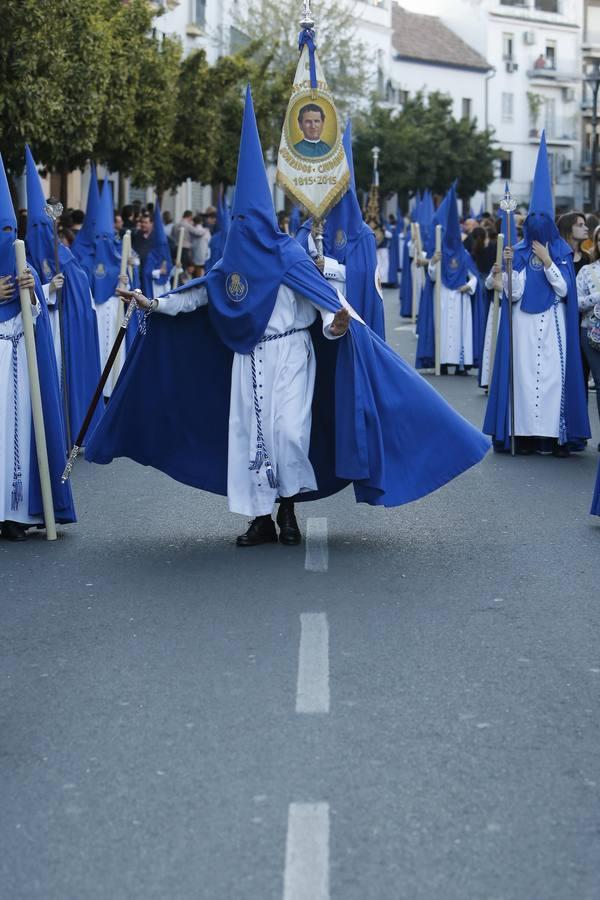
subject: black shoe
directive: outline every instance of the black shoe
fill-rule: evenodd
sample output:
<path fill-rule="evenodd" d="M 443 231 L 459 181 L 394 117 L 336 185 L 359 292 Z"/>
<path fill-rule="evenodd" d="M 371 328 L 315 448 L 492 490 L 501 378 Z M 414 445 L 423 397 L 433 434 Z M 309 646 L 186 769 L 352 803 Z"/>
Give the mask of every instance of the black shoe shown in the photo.
<path fill-rule="evenodd" d="M 274 523 L 271 516 L 260 516 L 251 521 L 248 530 L 243 534 L 237 537 L 236 544 L 239 547 L 255 546 L 266 543 L 278 542 L 277 534 Z"/>
<path fill-rule="evenodd" d="M 279 540 L 283 545 L 296 545 L 301 543 L 301 533 L 294 512 L 294 505 L 289 502 L 280 504 L 277 516 L 277 523 L 280 529 Z"/>
<path fill-rule="evenodd" d="M 553 448 L 552 455 L 559 458 L 565 458 L 570 456 L 570 452 L 569 448 L 567 444 L 559 445 L 561 444 L 556 444 Z"/>
<path fill-rule="evenodd" d="M 2 525 L 1 535 L 3 539 L 15 542 L 21 542 L 27 540 L 27 536 L 25 527 L 18 523 L 10 521 L 5 521 Z"/>
<path fill-rule="evenodd" d="M 468 374 L 467 370 L 463 368 L 464 369 L 457 367 L 456 366 L 454 374 L 456 376 L 467 376 Z"/>

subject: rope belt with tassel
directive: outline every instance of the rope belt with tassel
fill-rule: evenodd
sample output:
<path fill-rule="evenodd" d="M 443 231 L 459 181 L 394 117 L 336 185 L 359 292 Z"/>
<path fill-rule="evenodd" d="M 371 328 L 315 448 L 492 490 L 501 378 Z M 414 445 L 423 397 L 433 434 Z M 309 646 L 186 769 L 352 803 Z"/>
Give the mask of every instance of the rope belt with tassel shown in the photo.
<path fill-rule="evenodd" d="M 250 352 L 251 362 L 253 397 L 257 430 L 256 453 L 254 460 L 250 462 L 249 470 L 259 472 L 264 464 L 269 486 L 274 489 L 278 487 L 278 483 L 264 438 L 262 427 L 261 411 L 257 386 L 255 350 Z M 294 328 L 285 332 L 266 335 L 261 338 L 259 344 L 285 338 L 305 329 L 298 329 Z"/>
<path fill-rule="evenodd" d="M 12 344 L 12 352 L 11 354 L 13 381 L 14 437 L 13 462 L 13 478 L 11 498 L 11 511 L 17 511 L 23 498 L 22 470 L 21 472 L 18 426 L 18 343 L 23 336 L 23 332 L 18 333 L 11 335 L 0 334 L 0 340 L 10 341 Z"/>

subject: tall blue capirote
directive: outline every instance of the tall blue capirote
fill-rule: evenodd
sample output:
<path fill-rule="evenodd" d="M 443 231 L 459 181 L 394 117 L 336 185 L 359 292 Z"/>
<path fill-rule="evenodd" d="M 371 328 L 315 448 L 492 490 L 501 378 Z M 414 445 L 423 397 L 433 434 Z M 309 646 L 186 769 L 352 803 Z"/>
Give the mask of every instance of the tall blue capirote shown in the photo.
<path fill-rule="evenodd" d="M 65 369 L 69 407 L 70 431 L 74 439 L 82 424 L 101 373 L 96 315 L 92 307 L 89 284 L 86 274 L 80 266 L 69 249 L 60 242 L 58 246 L 59 265 L 65 281 L 62 290 L 62 344 L 65 354 Z M 45 211 L 46 203 L 36 164 L 28 146 L 26 146 L 27 206 L 28 210 L 26 239 L 28 256 L 43 283 L 49 282 L 55 274 L 54 233 L 50 218 Z M 96 408 L 93 425 L 98 422 L 102 412 L 102 405 Z M 55 308 L 50 315 L 59 315 Z"/>
<path fill-rule="evenodd" d="M 97 214 L 100 201 L 100 195 L 98 185 L 96 168 L 95 164 L 91 162 L 90 169 L 90 179 L 86 204 L 84 220 L 81 228 L 76 234 L 72 247 L 72 251 L 78 261 L 80 261 L 92 251 L 95 243 L 95 227 Z"/>

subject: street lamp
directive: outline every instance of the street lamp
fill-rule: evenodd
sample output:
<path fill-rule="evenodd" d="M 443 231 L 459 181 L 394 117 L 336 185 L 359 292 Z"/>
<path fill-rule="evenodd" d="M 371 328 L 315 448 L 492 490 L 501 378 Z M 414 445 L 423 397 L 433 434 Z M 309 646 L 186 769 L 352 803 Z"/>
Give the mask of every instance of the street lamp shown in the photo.
<path fill-rule="evenodd" d="M 592 114 L 592 149 L 590 179 L 590 200 L 592 212 L 596 210 L 596 187 L 597 175 L 596 171 L 598 151 L 598 142 L 597 125 L 598 121 L 597 110 L 598 93 L 600 86 L 600 59 L 592 59 L 589 63 L 584 81 L 591 86 L 593 99 Z"/>
<path fill-rule="evenodd" d="M 379 180 L 378 161 L 380 153 L 380 149 L 378 146 L 374 146 L 371 151 L 373 159 L 373 184 L 377 187 L 379 187 Z"/>

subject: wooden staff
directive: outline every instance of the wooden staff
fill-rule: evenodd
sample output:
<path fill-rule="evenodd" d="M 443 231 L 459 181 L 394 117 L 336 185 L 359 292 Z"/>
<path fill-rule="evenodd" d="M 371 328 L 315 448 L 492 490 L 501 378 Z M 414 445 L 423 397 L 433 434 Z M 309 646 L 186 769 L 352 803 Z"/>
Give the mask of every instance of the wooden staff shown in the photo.
<path fill-rule="evenodd" d="M 76 459 L 82 447 L 96 408 L 102 396 L 104 387 L 110 374 L 126 334 L 130 320 L 137 305 L 133 299 L 129 304 L 103 371 L 80 431 L 72 448 L 61 478 L 62 483 L 66 482 L 70 476 Z"/>
<path fill-rule="evenodd" d="M 32 314 L 31 307 L 34 296 L 31 290 L 20 288 L 20 300 L 30 388 L 31 404 L 42 499 L 43 513 L 46 530 L 47 541 L 55 541 L 57 537 L 44 421 Z M 14 243 L 18 275 L 23 275 L 27 268 L 24 242 L 17 239 Z"/>
<path fill-rule="evenodd" d="M 412 323 L 416 324 L 418 312 L 419 288 L 419 281 L 418 277 L 419 271 L 419 263 L 422 253 L 422 247 L 420 229 L 419 223 L 414 223 L 413 227 L 414 231 L 414 243 L 413 241 L 414 253 L 413 257 L 414 265 L 414 274 L 412 288 Z"/>
<path fill-rule="evenodd" d="M 500 297 L 502 292 L 502 288 L 499 290 L 494 288 L 493 296 L 492 317 L 491 328 L 492 328 L 489 360 L 488 391 L 491 386 L 496 350 L 498 325 L 500 302 Z M 504 246 L 504 234 L 500 233 L 497 239 L 496 266 L 500 267 L 500 278 L 502 271 L 502 257 Z"/>
<path fill-rule="evenodd" d="M 440 377 L 441 373 L 441 300 L 442 270 L 441 257 L 436 264 L 436 278 L 434 288 L 434 315 L 435 337 L 435 375 Z M 441 254 L 442 246 L 442 226 L 438 223 L 435 230 L 435 250 L 436 254 Z"/>
<path fill-rule="evenodd" d="M 178 236 L 178 241 L 175 265 L 176 269 L 174 278 L 173 289 L 178 288 L 180 274 L 183 244 L 185 229 L 182 223 Z"/>

